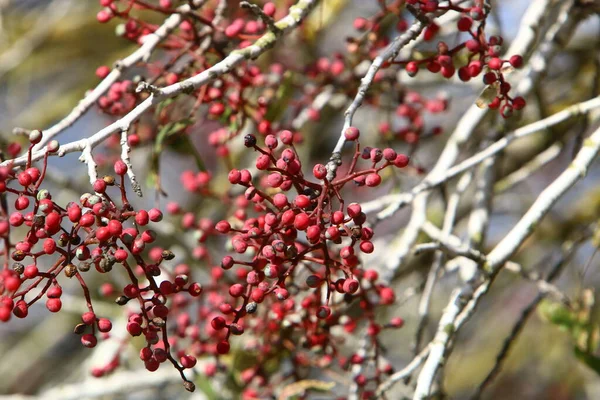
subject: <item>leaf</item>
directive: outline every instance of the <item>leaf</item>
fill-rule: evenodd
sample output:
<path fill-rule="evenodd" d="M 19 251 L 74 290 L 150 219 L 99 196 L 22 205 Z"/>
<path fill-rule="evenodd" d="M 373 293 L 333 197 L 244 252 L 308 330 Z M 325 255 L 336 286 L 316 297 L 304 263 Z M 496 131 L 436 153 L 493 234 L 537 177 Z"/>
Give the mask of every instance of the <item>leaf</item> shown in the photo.
<path fill-rule="evenodd" d="M 175 99 L 174 98 L 170 98 L 165 100 L 160 103 L 159 104 L 156 109 L 155 114 L 156 117 L 159 117 L 162 111 L 163 110 L 175 101 Z"/>
<path fill-rule="evenodd" d="M 349 0 L 328 0 L 320 2 L 320 4 L 310 15 L 305 24 L 305 29 L 306 35 L 309 40 L 313 40 L 317 38 L 317 33 L 321 30 L 325 28 L 330 24 L 338 20 L 340 13 Z"/>
<path fill-rule="evenodd" d="M 302 395 L 308 390 L 314 390 L 322 392 L 329 392 L 335 386 L 335 382 L 327 382 L 316 380 L 300 380 L 302 381 L 295 382 L 284 387 L 279 395 L 278 400 L 288 400 L 292 398 L 297 395 Z"/>
<path fill-rule="evenodd" d="M 576 346 L 574 349 L 575 356 L 581 361 L 593 370 L 600 375 L 600 358 L 588 353 L 583 351 Z"/>
<path fill-rule="evenodd" d="M 274 101 L 270 101 L 270 105 L 265 118 L 270 121 L 274 121 L 280 118 L 287 108 L 294 91 L 293 85 L 294 75 L 290 71 L 286 71 L 274 97 Z"/>
<path fill-rule="evenodd" d="M 211 384 L 210 380 L 205 376 L 200 373 L 196 381 L 196 386 L 205 397 L 209 400 L 217 400 L 220 398 L 216 392 Z"/>
<path fill-rule="evenodd" d="M 489 103 L 493 101 L 497 94 L 497 90 L 498 84 L 496 81 L 495 83 L 484 88 L 482 92 L 476 100 L 475 103 L 480 109 L 484 109 L 488 107 Z"/>
<path fill-rule="evenodd" d="M 160 164 L 160 156 L 166 145 L 169 145 L 175 136 L 183 133 L 186 128 L 194 123 L 194 121 L 190 119 L 184 119 L 182 120 L 168 123 L 162 127 L 157 135 L 151 156 L 150 167 L 150 173 L 148 174 L 147 183 L 150 186 L 156 186 L 158 183 Z M 204 165 L 198 154 L 197 155 L 196 161 L 201 170 L 205 170 Z M 187 138 L 189 144 L 188 151 L 195 150 L 194 146 L 189 142 L 189 138 Z M 161 190 L 158 186 L 157 190 Z"/>
<path fill-rule="evenodd" d="M 541 316 L 553 324 L 561 326 L 571 331 L 578 323 L 577 316 L 566 307 L 562 304 L 545 300 L 540 304 L 538 308 Z"/>

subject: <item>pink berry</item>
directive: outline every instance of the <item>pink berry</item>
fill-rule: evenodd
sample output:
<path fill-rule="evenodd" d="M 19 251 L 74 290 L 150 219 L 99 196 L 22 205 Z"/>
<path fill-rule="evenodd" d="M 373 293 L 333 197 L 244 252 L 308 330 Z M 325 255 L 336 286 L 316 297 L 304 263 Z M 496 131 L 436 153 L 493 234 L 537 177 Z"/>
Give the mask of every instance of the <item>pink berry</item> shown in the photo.
<path fill-rule="evenodd" d="M 355 127 L 351 126 L 347 128 L 344 133 L 346 140 L 353 141 L 358 139 L 360 135 L 360 131 Z"/>

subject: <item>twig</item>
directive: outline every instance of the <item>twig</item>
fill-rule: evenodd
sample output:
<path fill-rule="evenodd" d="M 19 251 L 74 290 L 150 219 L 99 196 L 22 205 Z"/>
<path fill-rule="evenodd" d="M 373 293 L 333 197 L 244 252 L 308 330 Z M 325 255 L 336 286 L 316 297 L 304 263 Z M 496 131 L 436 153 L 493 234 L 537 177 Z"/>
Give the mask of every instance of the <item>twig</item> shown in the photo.
<path fill-rule="evenodd" d="M 414 399 L 421 400 L 429 396 L 432 381 L 448 349 L 451 336 L 446 331 L 454 333 L 472 316 L 479 302 L 488 291 L 495 277 L 501 268 L 529 236 L 541 220 L 563 195 L 578 181 L 584 177 L 587 170 L 600 151 L 600 127 L 585 141 L 583 146 L 569 167 L 544 190 L 526 213 L 506 236 L 487 256 L 487 260 L 484 264 L 484 268 L 490 276 L 473 291 L 468 285 L 453 295 L 447 308 L 440 319 L 438 330 L 432 350 L 418 379 Z M 466 304 L 462 301 L 456 302 L 460 298 L 468 300 Z"/>
<path fill-rule="evenodd" d="M 505 339 L 502 345 L 500 352 L 497 354 L 495 364 L 479 386 L 471 398 L 473 400 L 479 399 L 483 392 L 498 375 L 512 347 L 528 319 L 539 304 L 546 296 L 549 292 L 541 291 L 522 311 L 520 316 L 517 321 L 513 326 L 509 335 Z M 567 246 L 567 250 L 563 250 L 563 255 L 552 267 L 545 280 L 550 286 L 550 282 L 556 279 L 575 251 L 576 248 L 571 241 Z M 562 294 L 559 290 L 558 292 Z"/>
<path fill-rule="evenodd" d="M 89 110 L 110 88 L 123 74 L 127 70 L 141 61 L 147 61 L 159 43 L 165 39 L 182 21 L 183 14 L 189 13 L 193 8 L 187 4 L 179 7 L 175 13 L 168 17 L 160 27 L 154 32 L 144 37 L 143 45 L 127 57 L 122 60 L 116 62 L 112 70 L 90 93 L 86 95 L 72 111 L 63 119 L 51 127 L 43 131 L 42 141 L 33 147 L 35 152 L 39 151 L 53 138 L 67 128 L 71 126 Z M 207 0 L 193 0 L 192 4 L 195 8 L 200 6 Z M 17 132 L 22 129 L 16 128 Z"/>
<path fill-rule="evenodd" d="M 139 119 L 141 115 L 155 105 L 166 99 L 171 98 L 183 93 L 190 93 L 199 87 L 217 79 L 224 74 L 228 73 L 245 60 L 255 59 L 271 48 L 277 40 L 277 36 L 270 32 L 260 37 L 255 43 L 241 50 L 234 51 L 218 63 L 196 75 L 185 80 L 160 89 L 156 93 L 151 93 L 147 99 L 142 102 L 126 115 L 88 138 L 81 139 L 61 146 L 58 152 L 59 157 L 68 153 L 82 151 L 87 145 L 92 149 L 113 134 L 128 129 L 130 125 Z M 300 0 L 290 8 L 289 14 L 275 24 L 282 30 L 282 33 L 286 33 L 296 28 L 316 5 L 319 0 Z M 27 161 L 27 155 L 11 160 L 6 161 L 1 165 L 8 165 L 11 161 L 14 166 L 24 165 Z M 33 153 L 32 160 L 36 161 L 42 158 L 45 152 L 39 149 Z"/>
<path fill-rule="evenodd" d="M 390 389 L 398 382 L 404 379 L 412 374 L 424 361 L 427 356 L 428 356 L 431 349 L 431 343 L 430 345 L 425 346 L 421 352 L 416 356 L 413 359 L 408 365 L 401 370 L 396 372 L 390 376 L 387 380 L 380 384 L 375 393 L 375 398 L 381 397 L 384 393 Z"/>
<path fill-rule="evenodd" d="M 128 143 L 128 130 L 123 130 L 121 133 L 121 137 L 120 144 L 122 149 L 121 154 L 121 159 L 127 167 L 127 173 L 132 185 L 134 192 L 140 197 L 142 197 L 142 190 L 140 185 L 138 182 L 131 163 L 129 154 L 131 149 Z"/>
<path fill-rule="evenodd" d="M 270 31 L 276 34 L 280 34 L 280 29 L 276 25 L 274 19 L 266 14 L 264 12 L 261 7 L 246 1 L 240 1 L 240 7 L 249 9 L 249 10 L 263 21 L 268 27 Z"/>
<path fill-rule="evenodd" d="M 396 38 L 374 59 L 365 75 L 362 79 L 357 94 L 345 113 L 344 123 L 338 140 L 333 150 L 329 161 L 326 166 L 327 168 L 327 178 L 330 182 L 335 178 L 337 169 L 341 163 L 341 151 L 346 141 L 344 132 L 351 126 L 355 112 L 361 106 L 365 96 L 382 64 L 389 59 L 395 58 L 401 49 L 407 44 L 419 36 L 426 26 L 421 20 L 417 20 L 406 32 Z"/>
<path fill-rule="evenodd" d="M 519 169 L 513 172 L 497 182 L 494 186 L 494 192 L 497 193 L 504 192 L 527 179 L 534 173 L 556 158 L 560 153 L 563 147 L 562 143 L 556 143 L 538 154 Z"/>
<path fill-rule="evenodd" d="M 486 256 L 479 251 L 461 242 L 458 237 L 443 232 L 429 221 L 426 221 L 422 226 L 422 231 L 434 240 L 435 240 L 441 245 L 442 249 L 455 256 L 461 256 L 466 257 L 480 263 L 485 262 Z"/>
<path fill-rule="evenodd" d="M 437 180 L 439 176 L 443 174 L 453 165 L 460 155 L 462 147 L 471 137 L 482 120 L 487 114 L 488 110 L 478 108 L 474 103 L 463 116 L 450 136 L 434 167 L 423 181 Z M 557 2 L 554 0 L 540 0 L 531 3 L 522 20 L 516 37 L 506 54 L 508 55 L 521 54 L 527 59 L 541 33 L 541 28 L 552 14 L 552 5 Z M 417 239 L 421 224 L 425 222 L 426 218 L 425 214 L 429 194 L 425 187 L 420 189 L 424 192 L 416 195 L 413 189 L 413 209 L 409 223 L 398 242 L 399 247 L 395 255 L 397 259 L 391 261 L 386 267 L 386 273 L 383 279 L 390 279 L 394 273 L 403 263 Z M 396 207 L 390 206 L 387 210 L 387 214 L 392 214 L 406 204 L 406 197 L 398 199 Z M 549 55 L 545 53 L 541 56 L 550 56 L 554 54 L 548 51 Z M 526 95 L 525 91 L 519 95 Z"/>
<path fill-rule="evenodd" d="M 434 287 L 438 276 L 446 259 L 443 249 L 437 251 L 431 268 L 427 276 L 423 292 L 418 307 L 418 313 L 419 319 L 415 336 L 414 349 L 415 354 L 419 352 L 425 329 L 429 320 L 429 310 Z M 472 180 L 472 174 L 465 174 L 459 181 L 455 190 L 449 198 L 447 207 L 441 232 L 441 239 L 447 241 L 448 237 L 451 233 L 454 226 L 460 199 Z"/>

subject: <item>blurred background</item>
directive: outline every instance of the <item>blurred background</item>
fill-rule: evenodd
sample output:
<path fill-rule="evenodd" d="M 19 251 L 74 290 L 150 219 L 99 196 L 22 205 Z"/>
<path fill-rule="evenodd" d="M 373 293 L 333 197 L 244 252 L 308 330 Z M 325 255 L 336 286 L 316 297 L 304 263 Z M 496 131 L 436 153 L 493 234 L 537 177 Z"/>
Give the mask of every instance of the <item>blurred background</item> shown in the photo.
<path fill-rule="evenodd" d="M 13 128 L 44 128 L 67 114 L 98 80 L 93 72 L 99 65 L 110 65 L 136 48 L 114 34 L 115 25 L 97 23 L 98 2 L 81 0 L 0 0 L 0 140 L 11 141 Z M 30 398 L 46 392 L 45 398 L 79 398 L 80 384 L 101 398 L 135 399 L 220 398 L 207 379 L 204 393 L 188 394 L 182 390 L 176 371 L 149 372 L 139 369 L 134 350 L 128 351 L 133 357 L 111 377 L 96 379 L 90 377 L 90 367 L 106 361 L 115 347 L 100 346 L 93 351 L 83 348 L 71 330 L 85 306 L 74 285 L 62 312 L 50 315 L 41 304 L 31 310 L 29 318 L 0 324 L 0 399 Z M 600 257 L 591 241 L 579 247 L 555 283 L 577 307 L 576 318 L 554 300 L 545 299 L 531 313 L 500 374 L 483 396 L 492 399 L 600 399 L 600 359 L 585 359 L 576 349 L 581 339 L 597 345 L 600 311 L 594 298 L 600 285 Z M 524 310 L 539 294 L 536 285 L 514 274 L 502 274 L 472 320 L 460 334 L 444 376 L 445 389 L 451 399 L 467 399 L 490 370 L 503 342 Z M 589 90 L 597 90 L 600 59 L 600 25 L 596 15 L 581 25 L 567 47 L 552 61 L 543 84 L 533 96 L 537 100 L 520 124 L 560 110 L 572 103 L 589 97 Z M 600 169 L 596 163 L 582 184 L 577 185 L 544 221 L 534 238 L 519 252 L 519 263 L 543 272 L 560 259 L 560 250 L 568 234 L 596 221 L 600 215 Z M 493 246 L 521 216 L 538 194 L 569 164 L 575 140 L 564 139 L 559 154 L 535 174 L 496 197 L 488 242 Z M 318 36 L 311 48 L 294 50 L 316 56 L 345 50 L 344 38 L 353 34 L 352 20 L 376 12 L 376 1 L 354 0 L 327 0 L 320 11 Z M 398 307 L 390 313 L 404 317 L 407 326 L 385 341 L 393 366 L 400 368 L 413 357 L 410 348 L 417 322 L 416 313 L 418 298 L 415 294 L 432 261 L 428 256 L 417 258 L 408 272 L 397 278 Z M 477 88 L 454 80 L 415 81 L 414 87 L 434 96 L 443 93 L 450 101 L 450 110 L 428 121 L 451 128 L 479 94 Z M 304 153 L 312 160 L 323 160 L 334 143 L 343 112 L 330 106 L 319 123 L 308 123 Z M 87 190 L 88 181 L 85 168 L 73 154 L 50 161 L 52 185 L 62 188 L 64 199 Z M 494 0 L 493 29 L 510 42 L 514 37 L 522 15 L 532 0 Z M 195 166 L 193 160 L 166 152 L 161 173 L 165 191 L 172 194 L 169 200 L 190 201 L 177 193 L 178 171 Z M 436 286 L 426 338 L 435 332 L 435 325 L 452 289 L 460 282 L 456 272 L 448 271 Z M 93 110 L 59 137 L 61 143 L 93 134 L 112 120 Z M 408 213 L 402 212 L 379 226 L 385 244 L 405 223 Z M 527 149 L 546 140 L 538 134 L 527 143 L 510 149 L 506 169 L 528 155 Z M 427 167 L 434 161 L 444 140 L 431 143 L 416 156 L 419 164 Z M 219 164 L 206 141 L 200 134 L 194 141 L 209 167 Z M 357 115 L 358 120 L 379 119 L 377 111 L 364 106 Z M 119 315 L 119 309 L 112 304 L 95 301 L 106 315 Z M 148 154 L 141 151 L 133 155 L 134 165 L 148 163 Z M 165 234 L 163 247 L 182 245 Z M 139 205 L 153 204 L 155 196 L 149 192 Z M 579 121 L 555 129 L 567 131 L 577 129 Z M 441 203 L 431 208 L 432 221 L 442 210 Z M 358 194 L 366 199 L 373 198 L 373 192 Z M 368 135 L 377 136 L 376 122 Z M 95 284 L 99 287 L 106 278 L 98 277 Z M 333 132 L 330 138 L 317 132 Z M 150 379 L 161 384 L 147 386 Z"/>

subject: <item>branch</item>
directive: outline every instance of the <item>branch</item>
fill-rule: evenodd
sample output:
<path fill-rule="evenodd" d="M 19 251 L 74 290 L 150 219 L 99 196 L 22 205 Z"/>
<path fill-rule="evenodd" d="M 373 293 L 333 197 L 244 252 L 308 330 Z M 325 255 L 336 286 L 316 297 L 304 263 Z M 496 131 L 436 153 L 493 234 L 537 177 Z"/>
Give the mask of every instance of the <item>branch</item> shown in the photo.
<path fill-rule="evenodd" d="M 147 61 L 159 43 L 165 39 L 175 28 L 179 26 L 183 19 L 183 15 L 200 6 L 206 2 L 206 0 L 192 0 L 193 9 L 189 4 L 183 5 L 177 8 L 177 12 L 168 17 L 160 27 L 156 31 L 143 37 L 143 45 L 125 59 L 115 62 L 114 67 L 110 73 L 87 95 L 78 104 L 66 117 L 51 127 L 43 131 L 43 136 L 41 141 L 34 147 L 34 151 L 39 151 L 53 138 L 67 128 L 71 126 L 89 110 L 110 88 L 123 74 L 127 70 L 141 61 Z M 23 131 L 19 127 L 15 131 Z"/>
<path fill-rule="evenodd" d="M 333 150 L 329 161 L 326 166 L 328 171 L 327 178 L 330 182 L 335 178 L 337 169 L 341 163 L 341 151 L 346 141 L 345 136 L 345 131 L 351 126 L 355 112 L 361 106 L 365 96 L 382 64 L 388 60 L 396 57 L 401 49 L 419 36 L 427 25 L 421 20 L 417 20 L 406 32 L 398 36 L 374 59 L 365 75 L 362 79 L 357 94 L 345 113 L 344 123 L 338 140 Z"/>
<path fill-rule="evenodd" d="M 28 31 L 6 51 L 0 55 L 0 80 L 6 74 L 18 66 L 38 47 L 42 45 L 50 34 L 56 23 L 66 16 L 76 2 L 72 0 L 54 0 L 41 12 L 37 21 L 33 23 Z"/>
<path fill-rule="evenodd" d="M 464 144 L 469 140 L 482 120 L 488 114 L 488 109 L 481 109 L 473 104 L 460 120 L 447 142 L 435 165 L 424 181 L 436 180 L 438 176 L 445 173 L 456 161 Z M 544 26 L 551 15 L 552 6 L 556 4 L 557 0 L 540 0 L 531 3 L 521 21 L 518 33 L 506 54 L 510 56 L 516 54 L 521 54 L 526 58 L 536 44 Z M 398 243 L 399 248 L 396 253 L 396 259 L 389 261 L 381 278 L 389 280 L 394 273 L 403 263 L 417 239 L 421 224 L 426 220 L 425 212 L 429 194 L 426 188 L 422 188 L 423 193 L 416 195 L 413 191 L 413 208 L 410 220 Z M 405 205 L 405 198 L 400 198 L 395 207 L 391 205 L 387 210 L 388 214 L 392 214 Z M 540 56 L 545 58 L 553 56 L 552 48 L 545 48 L 544 53 Z M 547 40 L 555 44 L 551 36 Z M 535 82 L 540 74 L 535 74 Z M 526 95 L 525 91 L 520 94 L 521 96 Z M 572 4 L 573 0 L 566 2 Z"/>
<path fill-rule="evenodd" d="M 548 293 L 540 288 L 540 292 L 522 311 L 520 316 L 517 321 L 513 326 L 510 333 L 503 343 L 500 351 L 496 357 L 496 362 L 488 374 L 480 384 L 471 398 L 473 400 L 479 399 L 484 391 L 499 373 L 511 349 L 526 323 L 528 319 L 539 304 L 544 299 Z M 561 258 L 553 265 L 544 282 L 550 282 L 556 279 L 575 251 L 576 247 L 573 242 L 569 242 L 564 250 Z"/>
<path fill-rule="evenodd" d="M 476 288 L 474 292 L 469 285 L 454 294 L 440 320 L 437 333 L 433 343 L 432 350 L 419 377 L 414 399 L 421 400 L 429 396 L 432 381 L 449 348 L 450 339 L 473 314 L 480 300 L 488 291 L 495 277 L 502 267 L 528 237 L 541 220 L 563 195 L 578 181 L 584 177 L 587 170 L 600 151 L 600 127 L 585 141 L 583 146 L 569 167 L 542 192 L 527 212 L 504 238 L 487 256 L 484 268 L 489 273 L 489 278 Z"/>
<path fill-rule="evenodd" d="M 431 344 L 424 347 L 422 351 L 403 369 L 394 373 L 376 389 L 375 398 L 378 398 L 384 395 L 386 391 L 387 391 L 393 387 L 393 385 L 407 377 L 411 375 L 424 361 L 427 356 L 428 356 L 431 349 Z"/>
<path fill-rule="evenodd" d="M 165 99 L 172 98 L 183 93 L 189 93 L 231 71 L 244 61 L 257 58 L 274 46 L 278 37 L 270 31 L 262 36 L 251 45 L 241 50 L 235 50 L 220 62 L 196 75 L 185 80 L 163 88 L 158 89 L 126 115 L 88 138 L 81 139 L 61 146 L 58 152 L 59 157 L 69 153 L 81 151 L 87 146 L 93 149 L 114 133 L 129 129 L 130 125 L 136 121 L 148 110 Z M 299 0 L 294 6 L 290 7 L 289 14 L 280 20 L 276 24 L 283 34 L 296 28 L 316 5 L 319 0 Z M 24 165 L 27 161 L 27 155 L 11 160 L 5 161 L 1 165 L 7 165 L 12 162 L 14 167 Z M 42 158 L 45 152 L 41 150 L 33 152 L 32 161 L 36 161 Z"/>
<path fill-rule="evenodd" d="M 122 148 L 121 155 L 121 160 L 124 162 L 128 169 L 127 170 L 128 178 L 129 176 L 134 192 L 140 197 L 142 197 L 142 191 L 141 187 L 133 170 L 129 155 L 131 149 L 128 143 L 128 130 L 123 130 L 121 133 L 121 137 L 120 144 Z"/>

